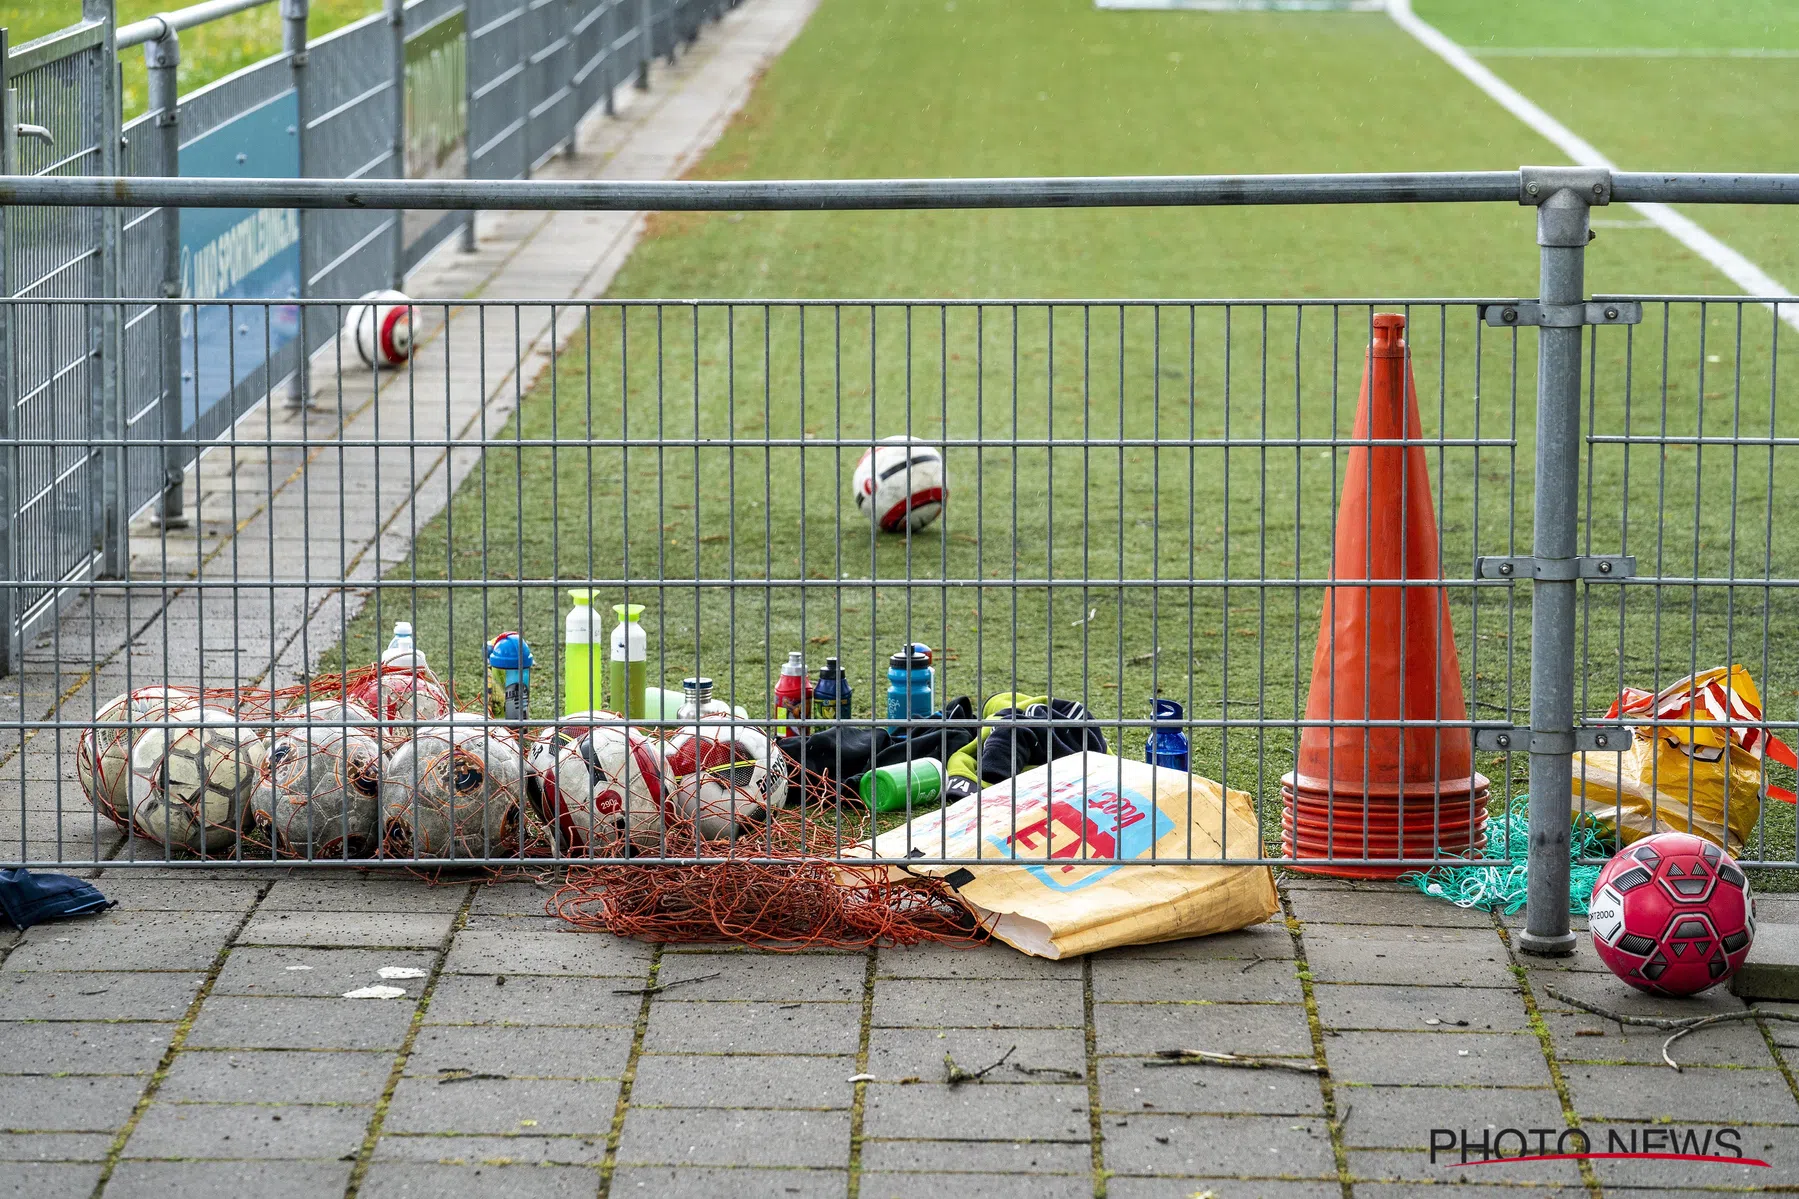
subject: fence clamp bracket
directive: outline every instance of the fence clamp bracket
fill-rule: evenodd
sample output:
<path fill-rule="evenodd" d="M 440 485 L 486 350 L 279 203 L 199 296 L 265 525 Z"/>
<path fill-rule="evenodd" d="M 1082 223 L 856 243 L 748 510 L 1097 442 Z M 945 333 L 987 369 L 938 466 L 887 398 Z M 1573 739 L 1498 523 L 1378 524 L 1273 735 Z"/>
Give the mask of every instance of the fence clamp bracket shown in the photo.
<path fill-rule="evenodd" d="M 1591 325 L 1634 325 L 1642 322 L 1641 302 L 1612 300 L 1560 305 L 1545 305 L 1537 300 L 1519 300 L 1514 302 L 1488 305 L 1483 308 L 1483 319 L 1487 325 L 1498 327 L 1538 326 L 1543 327 L 1577 327 Z"/>
<path fill-rule="evenodd" d="M 1637 563 L 1633 555 L 1613 555 L 1552 559 L 1529 557 L 1477 557 L 1477 577 L 1485 579 L 1512 580 L 1530 579 L 1549 581 L 1622 581 L 1635 576 Z"/>
<path fill-rule="evenodd" d="M 1566 733 L 1537 732 L 1525 727 L 1488 727 L 1474 728 L 1475 749 L 1487 752 L 1556 753 L 1591 752 L 1623 752 L 1631 745 L 1632 735 L 1629 727 L 1583 726 Z"/>

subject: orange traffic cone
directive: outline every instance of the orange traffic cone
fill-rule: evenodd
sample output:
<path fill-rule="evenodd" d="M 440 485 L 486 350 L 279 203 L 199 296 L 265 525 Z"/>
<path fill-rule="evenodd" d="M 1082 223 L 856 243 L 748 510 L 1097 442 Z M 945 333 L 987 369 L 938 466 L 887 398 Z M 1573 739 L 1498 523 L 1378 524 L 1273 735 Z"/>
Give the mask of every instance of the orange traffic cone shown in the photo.
<path fill-rule="evenodd" d="M 1457 650 L 1441 578 L 1437 532 L 1425 451 L 1421 445 L 1353 445 L 1335 530 L 1333 578 L 1369 582 L 1333 585 L 1326 592 L 1305 719 L 1343 723 L 1308 726 L 1302 731 L 1296 771 L 1283 778 L 1284 838 L 1288 856 L 1301 859 L 1376 857 L 1428 858 L 1440 853 L 1461 853 L 1483 844 L 1488 780 L 1473 772 L 1471 736 L 1467 728 L 1368 726 L 1370 721 L 1466 721 Z M 1422 429 L 1401 314 L 1375 314 L 1372 340 L 1366 361 L 1353 434 L 1355 441 L 1419 440 Z M 1347 877 L 1393 877 L 1410 868 L 1321 864 L 1295 868 Z M 1423 585 L 1381 585 L 1380 580 L 1429 580 Z"/>

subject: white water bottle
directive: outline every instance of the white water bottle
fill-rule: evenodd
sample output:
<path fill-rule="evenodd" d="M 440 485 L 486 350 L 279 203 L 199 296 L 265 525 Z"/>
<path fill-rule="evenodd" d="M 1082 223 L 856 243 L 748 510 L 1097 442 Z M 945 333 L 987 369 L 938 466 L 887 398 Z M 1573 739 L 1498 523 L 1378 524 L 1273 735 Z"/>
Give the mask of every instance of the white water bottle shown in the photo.
<path fill-rule="evenodd" d="M 429 669 L 423 653 L 416 648 L 412 628 L 409 622 L 401 621 L 395 623 L 392 639 L 380 659 L 381 668 L 422 671 Z"/>

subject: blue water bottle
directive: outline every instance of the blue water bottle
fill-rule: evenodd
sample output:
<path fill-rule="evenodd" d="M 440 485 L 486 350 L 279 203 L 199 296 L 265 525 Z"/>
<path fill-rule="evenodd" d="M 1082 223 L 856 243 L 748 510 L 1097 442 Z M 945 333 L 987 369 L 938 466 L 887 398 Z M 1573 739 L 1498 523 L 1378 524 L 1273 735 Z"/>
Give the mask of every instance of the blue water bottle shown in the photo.
<path fill-rule="evenodd" d="M 935 711 L 933 658 L 931 648 L 914 642 L 891 656 L 888 677 L 887 716 L 890 721 L 927 718 Z M 913 730 L 902 723 L 889 726 L 889 733 L 897 737 L 905 737 Z"/>
<path fill-rule="evenodd" d="M 1153 703 L 1153 719 L 1158 722 L 1152 731 L 1147 744 L 1145 760 L 1151 765 L 1188 772 L 1190 768 L 1190 749 L 1187 735 L 1178 723 L 1162 723 L 1182 721 L 1184 713 L 1179 703 L 1170 700 L 1156 699 Z"/>
<path fill-rule="evenodd" d="M 851 715 L 852 688 L 837 658 L 826 658 L 813 690 L 812 715 L 822 721 L 849 719 Z"/>

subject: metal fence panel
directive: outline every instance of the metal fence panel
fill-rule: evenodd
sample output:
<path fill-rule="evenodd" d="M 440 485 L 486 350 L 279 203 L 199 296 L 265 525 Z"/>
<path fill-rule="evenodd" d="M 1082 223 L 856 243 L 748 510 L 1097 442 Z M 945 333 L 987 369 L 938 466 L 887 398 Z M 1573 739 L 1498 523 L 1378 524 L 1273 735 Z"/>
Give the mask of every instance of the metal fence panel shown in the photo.
<path fill-rule="evenodd" d="M 529 173 L 523 134 L 527 120 L 526 59 L 528 12 L 523 0 L 469 0 L 467 64 L 469 92 L 469 177 L 477 179 L 518 179 Z"/>
<path fill-rule="evenodd" d="M 126 478 L 126 509 L 134 513 L 160 496 L 164 488 L 163 427 L 165 401 L 179 402 L 179 397 L 165 395 L 165 352 L 158 306 L 147 304 L 125 305 L 120 312 L 123 345 L 121 386 L 126 400 L 125 425 L 127 442 L 144 444 L 128 450 Z M 163 207 L 123 209 L 121 223 L 121 275 L 118 293 L 129 298 L 161 296 L 166 266 Z M 152 111 L 125 125 L 121 169 L 130 176 L 174 175 L 175 164 L 167 162 L 163 144 L 157 135 L 160 112 Z"/>

